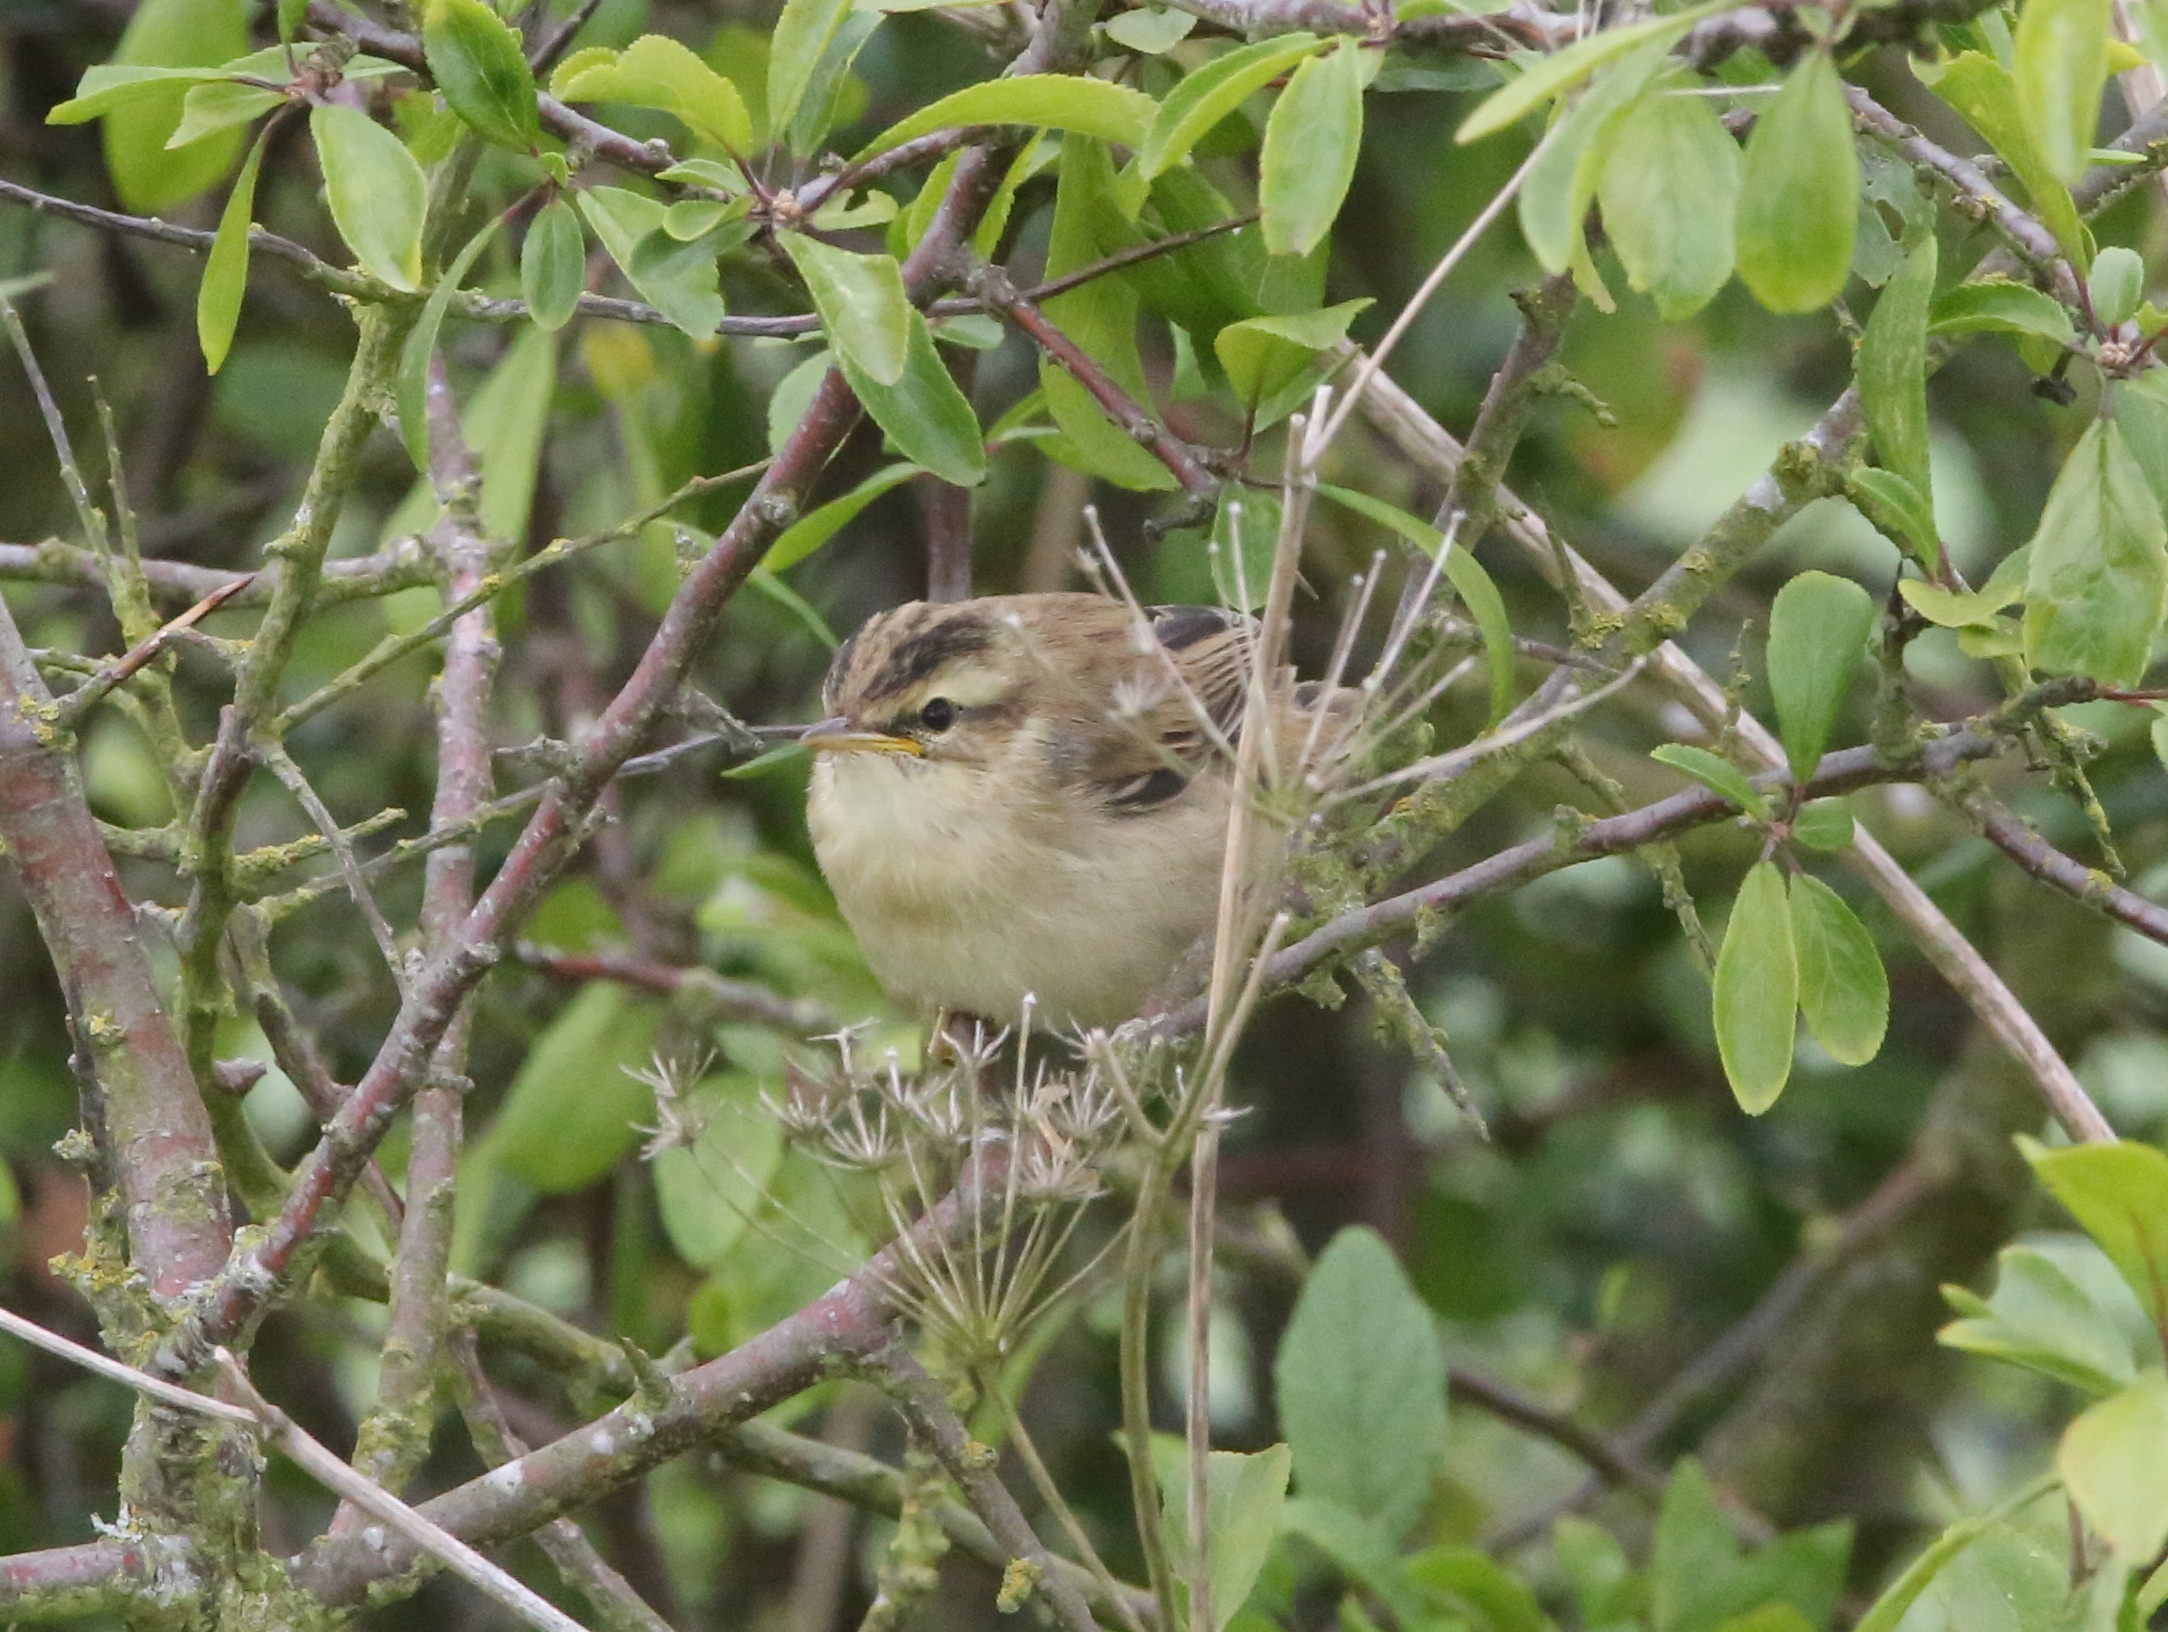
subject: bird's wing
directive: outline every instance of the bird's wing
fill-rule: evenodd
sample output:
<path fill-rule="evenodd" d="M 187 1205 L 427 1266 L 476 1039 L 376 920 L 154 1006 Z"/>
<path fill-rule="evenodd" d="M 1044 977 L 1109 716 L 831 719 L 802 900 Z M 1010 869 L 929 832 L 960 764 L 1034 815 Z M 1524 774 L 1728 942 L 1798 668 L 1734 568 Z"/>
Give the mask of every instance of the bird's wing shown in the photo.
<path fill-rule="evenodd" d="M 1152 629 L 1162 648 L 1172 656 L 1175 669 L 1191 696 L 1168 698 L 1163 710 L 1168 716 L 1159 735 L 1167 748 L 1185 759 L 1201 759 L 1213 745 L 1198 716 L 1201 712 L 1224 741 L 1233 741 L 1239 730 L 1258 628 L 1255 618 L 1230 609 L 1204 606 L 1162 606 L 1149 609 Z"/>
<path fill-rule="evenodd" d="M 1256 629 L 1255 619 L 1226 609 L 1200 606 L 1162 606 L 1145 609 L 1151 632 L 1169 662 L 1150 660 L 1137 665 L 1134 694 L 1121 711 L 1120 729 L 1102 734 L 1091 778 L 1105 803 L 1115 812 L 1134 813 L 1153 809 L 1176 798 L 1222 745 L 1232 741 L 1239 729 Z"/>

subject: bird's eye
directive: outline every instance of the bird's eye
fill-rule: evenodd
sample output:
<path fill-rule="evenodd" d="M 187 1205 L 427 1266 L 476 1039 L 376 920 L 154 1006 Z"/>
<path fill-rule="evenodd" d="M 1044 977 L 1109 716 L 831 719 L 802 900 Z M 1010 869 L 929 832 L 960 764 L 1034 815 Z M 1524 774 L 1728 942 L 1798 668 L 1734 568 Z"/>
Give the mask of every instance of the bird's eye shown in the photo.
<path fill-rule="evenodd" d="M 945 698 L 937 697 L 927 702 L 920 711 L 920 724 L 929 731 L 940 732 L 947 730 L 954 722 L 956 714 L 955 704 Z"/>

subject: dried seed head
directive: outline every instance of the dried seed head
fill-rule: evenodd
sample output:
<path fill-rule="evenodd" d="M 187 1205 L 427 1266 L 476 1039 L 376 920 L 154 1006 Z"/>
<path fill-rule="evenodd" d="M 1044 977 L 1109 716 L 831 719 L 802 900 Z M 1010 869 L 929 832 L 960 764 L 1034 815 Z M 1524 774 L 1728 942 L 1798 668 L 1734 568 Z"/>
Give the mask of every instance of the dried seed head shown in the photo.
<path fill-rule="evenodd" d="M 689 1148 L 699 1142 L 707 1124 L 706 1112 L 692 1100 L 692 1092 L 714 1061 L 713 1051 L 705 1051 L 697 1057 L 669 1056 L 657 1051 L 645 1068 L 623 1067 L 627 1076 L 653 1089 L 657 1122 L 637 1129 L 648 1137 L 642 1147 L 642 1159 L 650 1161 L 671 1148 Z"/>

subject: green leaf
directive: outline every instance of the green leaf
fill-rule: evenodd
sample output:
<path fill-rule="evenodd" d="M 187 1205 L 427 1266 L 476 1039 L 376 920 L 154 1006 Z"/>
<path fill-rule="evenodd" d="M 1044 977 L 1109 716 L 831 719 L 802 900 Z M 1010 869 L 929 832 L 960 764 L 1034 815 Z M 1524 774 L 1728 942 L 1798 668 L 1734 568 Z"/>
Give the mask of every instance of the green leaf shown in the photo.
<path fill-rule="evenodd" d="M 833 363 L 832 354 L 823 346 L 809 354 L 789 370 L 771 391 L 767 408 L 767 435 L 770 454 L 779 454 L 810 406 L 815 394 Z"/>
<path fill-rule="evenodd" d="M 2033 541 L 2025 595 L 2025 650 L 2028 667 L 2049 672 L 2087 675 L 2106 684 L 2135 684 L 2144 673 L 2168 588 L 2168 551 L 2160 506 L 2114 421 L 2095 421 L 2067 459 L 2048 498 Z"/>
<path fill-rule="evenodd" d="M 1697 1460 L 1687 1456 L 1676 1465 L 1663 1495 L 1651 1548 L 1648 1570 L 1649 1607 L 1658 1632 L 1669 1632 L 1708 1617 L 1702 1605 L 1728 1581 L 1738 1564 L 1738 1547 L 1715 1499 L 1715 1494 Z"/>
<path fill-rule="evenodd" d="M 216 375 L 228 354 L 236 331 L 247 282 L 254 197 L 268 131 L 252 147 L 226 202 L 199 289 L 196 316 L 198 339 L 209 374 Z"/>
<path fill-rule="evenodd" d="M 911 306 L 896 260 L 886 255 L 861 255 L 833 247 L 803 233 L 779 233 L 776 238 L 804 279 L 831 346 L 849 365 L 883 386 L 894 386 L 902 376 L 909 342 Z"/>
<path fill-rule="evenodd" d="M 779 135 L 787 131 L 825 54 L 852 8 L 851 0 L 786 0 L 770 40 L 766 94 L 769 128 Z"/>
<path fill-rule="evenodd" d="M 1929 501 L 1908 479 L 1892 470 L 1863 466 L 1853 469 L 1847 480 L 1847 497 L 1876 528 L 1930 572 L 1941 571 L 1941 547 Z"/>
<path fill-rule="evenodd" d="M 1824 853 L 1836 853 L 1850 847 L 1855 835 L 1855 819 L 1847 801 L 1842 798 L 1827 798 L 1809 801 L 1800 808 L 1792 823 L 1792 836 L 1795 841 L 1809 849 Z"/>
<path fill-rule="evenodd" d="M 1445 1367 L 1433 1319 L 1383 1238 L 1359 1225 L 1339 1231 L 1307 1277 L 1275 1360 L 1274 1379 L 1282 1431 L 1291 1449 L 1303 1497 L 1325 1499 L 1373 1521 L 1393 1539 L 1404 1534 L 1429 1497 L 1445 1425 Z"/>
<path fill-rule="evenodd" d="M 277 0 L 276 19 L 279 38 L 282 43 L 290 42 L 301 23 L 306 17 L 308 0 Z"/>
<path fill-rule="evenodd" d="M 1435 1625 L 1427 1618 L 1425 1597 L 1408 1577 L 1397 1552 L 1397 1541 L 1378 1524 L 1331 1501 L 1297 1494 L 1285 1503 L 1282 1520 L 1283 1534 L 1298 1536 L 1322 1552 L 1343 1575 L 1366 1589 L 1388 1608 L 1401 1627 L 1431 1629 Z M 1445 1632 L 1460 1632 L 1449 1625 Z"/>
<path fill-rule="evenodd" d="M 626 1074 L 625 1068 L 647 1066 L 660 1015 L 659 1006 L 610 981 L 585 984 L 562 1013 L 535 1039 L 484 1140 L 484 1151 L 507 1171 L 543 1193 L 565 1193 L 587 1187 L 609 1171 L 638 1139 L 638 1124 L 650 1120 L 651 1090 Z"/>
<path fill-rule="evenodd" d="M 669 205 L 663 215 L 663 228 L 668 237 L 680 243 L 697 241 L 731 217 L 733 209 L 743 208 L 742 200 L 729 202 L 706 198 L 688 198 Z"/>
<path fill-rule="evenodd" d="M 1148 55 L 1162 54 L 1187 37 L 1196 26 L 1196 18 L 1179 11 L 1145 6 L 1119 13 L 1100 26 L 1107 38 L 1133 51 Z"/>
<path fill-rule="evenodd" d="M 1208 555 L 1215 591 L 1222 603 L 1246 611 L 1256 611 L 1266 599 L 1280 529 L 1281 507 L 1274 492 L 1248 489 L 1236 481 L 1222 485 L 1208 544 Z"/>
<path fill-rule="evenodd" d="M 793 154 L 812 154 L 832 129 L 857 120 L 868 105 L 869 93 L 865 82 L 852 71 L 859 54 L 883 19 L 879 10 L 862 7 L 849 10 L 823 52 L 809 81 L 810 88 L 782 135 Z"/>
<path fill-rule="evenodd" d="M 2112 0 L 2027 0 L 2019 13 L 2011 71 L 2020 108 L 2047 168 L 2065 184 L 2076 181 L 2090 165 L 2108 67 L 2108 51 L 2114 32 Z"/>
<path fill-rule="evenodd" d="M 562 197 L 553 197 L 535 216 L 529 228 L 521 253 L 521 287 L 533 321 L 543 330 L 553 332 L 563 327 L 576 311 L 585 281 L 585 240 L 577 213 Z"/>
<path fill-rule="evenodd" d="M 1770 809 L 1767 799 L 1740 769 L 1711 751 L 1687 744 L 1669 743 L 1651 751 L 1650 758 L 1670 766 L 1737 805 L 1747 814 L 1761 820 L 1769 818 Z"/>
<path fill-rule="evenodd" d="M 1961 1571 L 1951 1569 L 1978 1543 L 1986 1542 L 1974 1558 L 1986 1553 L 1995 1540 L 2010 1537 L 2010 1532 L 1999 1525 L 1998 1516 L 1992 1513 L 1952 1524 L 1887 1587 L 1857 1624 L 1853 1632 L 1895 1632 L 1916 1603 L 1947 1571 L 1955 1581 Z M 2019 1620 L 2023 1595 L 2004 1582 L 1996 1581 L 1982 1608 L 2001 1611 L 1999 1624 L 2014 1629 L 2047 1622 Z M 2049 1564 L 2046 1579 L 2052 1583 L 2045 1608 L 2051 1613 L 2061 1607 L 2060 1572 Z M 1938 1616 L 1934 1625 L 1951 1625 L 1950 1621 Z"/>
<path fill-rule="evenodd" d="M 693 1091 L 691 1110 L 703 1123 L 699 1136 L 691 1145 L 674 1145 L 658 1153 L 651 1164 L 660 1218 L 673 1249 L 691 1266 L 711 1271 L 719 1267 L 738 1243 L 750 1219 L 763 1208 L 770 1179 L 782 1155 L 782 1127 L 757 1105 L 757 1084 L 748 1078 L 713 1080 Z"/>
<path fill-rule="evenodd" d="M 1511 705 L 1515 651 L 1505 601 L 1487 571 L 1465 545 L 1455 544 L 1444 556 L 1443 572 L 1470 613 L 1483 640 L 1491 687 L 1490 723 L 1496 725 Z M 1400 509 L 1356 490 L 1320 483 L 1318 493 L 1405 538 L 1433 558 L 1444 544 L 1444 535 L 1435 528 Z"/>
<path fill-rule="evenodd" d="M 2134 379 L 2119 382 L 2114 392 L 2114 419 L 2156 500 L 2168 505 L 2168 371 L 2151 368 Z"/>
<path fill-rule="evenodd" d="M 2065 347 L 2074 343 L 2075 333 L 2068 311 L 2051 296 L 2031 286 L 2004 279 L 1987 279 L 1957 285 L 1936 299 L 1931 311 L 1929 334 L 1954 334 L 1989 331 L 2038 336 Z"/>
<path fill-rule="evenodd" d="M 2022 1147 L 2037 1176 L 2103 1250 L 2135 1294 L 2156 1330 L 2168 1325 L 2168 1156 L 2153 1146 L 2126 1140 L 2111 1144 L 2093 1144 L 2049 1151 L 2027 1140 Z"/>
<path fill-rule="evenodd" d="M 63 126 L 81 124 L 105 116 L 116 109 L 174 94 L 174 87 L 192 88 L 205 83 L 224 82 L 223 71 L 217 66 L 180 67 L 139 64 L 106 63 L 94 66 L 84 72 L 75 97 L 54 106 L 46 116 L 46 124 Z"/>
<path fill-rule="evenodd" d="M 1772 606 L 1766 661 L 1780 729 L 1794 779 L 1805 782 L 1818 764 L 1861 659 L 1876 618 L 1874 599 L 1855 582 L 1812 570 L 1795 576 L 1778 594 Z"/>
<path fill-rule="evenodd" d="M 1111 421 L 1083 385 L 1050 357 L 1040 356 L 1039 379 L 1052 418 L 1062 432 L 1080 469 L 1133 490 L 1166 490 L 1178 485 L 1166 467 Z M 1137 339 L 1138 298 L 1132 285 L 1120 277 L 1101 278 L 1045 302 L 1045 315 L 1137 403 L 1151 404 Z M 1068 139 L 1062 143 L 1053 222 L 1047 250 L 1046 275 L 1055 279 L 1101 260 L 1103 249 L 1095 224 L 1116 207 L 1111 198 L 1115 174 L 1103 144 L 1084 139 Z"/>
<path fill-rule="evenodd" d="M 1559 117 L 1545 137 L 1524 181 L 1517 206 L 1523 237 L 1547 271 L 1572 271 L 1577 285 L 1602 310 L 1613 310 L 1613 300 L 1592 260 L 1586 242 L 1586 220 L 1613 152 L 1617 127 L 1640 100 L 1669 57 L 1666 41 L 1649 41 L 1599 73 L 1582 96 Z"/>
<path fill-rule="evenodd" d="M 1508 127 L 1548 100 L 1572 89 L 1613 58 L 1648 41 L 1676 42 L 1695 22 L 1726 8 L 1729 0 L 1707 0 L 1703 3 L 1668 17 L 1603 29 L 1539 60 L 1480 104 L 1457 131 L 1455 141 L 1465 145 Z"/>
<path fill-rule="evenodd" d="M 985 448 L 976 416 L 937 352 L 923 316 L 914 309 L 907 314 L 908 344 L 904 369 L 895 384 L 886 385 L 863 373 L 847 355 L 837 354 L 836 362 L 861 403 L 903 455 L 954 486 L 976 486 L 986 475 Z"/>
<path fill-rule="evenodd" d="M 1867 323 L 1857 355 L 1857 381 L 1865 415 L 1879 464 L 1905 479 L 1932 509 L 1926 381 L 1926 336 L 1938 260 L 1937 239 L 1929 233 L 1907 257 L 1884 288 Z"/>
<path fill-rule="evenodd" d="M 1290 385 L 1308 369 L 1318 353 L 1333 349 L 1343 340 L 1354 316 L 1375 302 L 1363 297 L 1311 312 L 1245 319 L 1222 327 L 1213 340 L 1214 349 L 1239 402 L 1251 410 Z"/>
<path fill-rule="evenodd" d="M 1363 132 L 1363 66 L 1360 42 L 1345 37 L 1327 54 L 1301 60 L 1269 116 L 1262 148 L 1259 194 L 1264 241 L 1270 254 L 1308 255 L 1329 233 L 1353 178 Z"/>
<path fill-rule="evenodd" d="M 924 472 L 920 466 L 901 462 L 876 472 L 846 493 L 815 508 L 783 531 L 762 561 L 771 572 L 784 572 L 816 551 L 877 498 Z"/>
<path fill-rule="evenodd" d="M 449 304 L 461 281 L 504 220 L 501 215 L 492 215 L 465 245 L 437 282 L 406 342 L 399 369 L 396 392 L 402 440 L 417 469 L 426 477 L 430 472 L 430 438 L 427 408 L 430 365 Z"/>
<path fill-rule="evenodd" d="M 746 176 L 735 162 L 701 158 L 693 158 L 681 161 L 658 173 L 657 179 L 666 182 L 676 182 L 709 189 L 729 197 L 747 192 Z"/>
<path fill-rule="evenodd" d="M 1138 154 L 1138 167 L 1145 177 L 1154 178 L 1183 161 L 1198 142 L 1246 100 L 1318 50 L 1323 41 L 1309 33 L 1295 33 L 1242 46 L 1190 72 L 1161 102 Z"/>
<path fill-rule="evenodd" d="M 73 122 L 103 113 L 103 153 L 122 206 L 138 213 L 162 213 L 200 194 L 228 173 L 243 148 L 243 131 L 231 127 L 173 151 L 165 146 L 182 123 L 189 84 L 218 77 L 207 71 L 248 51 L 247 8 L 238 0 L 142 0 L 122 34 L 110 65 L 86 73 L 78 99 L 55 110 L 55 122 Z M 183 70 L 164 85 L 148 86 L 86 112 L 85 103 L 98 103 L 95 84 L 115 84 L 115 76 L 139 69 Z"/>
<path fill-rule="evenodd" d="M 1529 1584 L 1477 1549 L 1465 1546 L 1435 1545 L 1406 1560 L 1405 1571 L 1417 1588 L 1449 1610 L 1470 1615 L 1474 1624 L 1490 1632 L 1556 1632 L 1555 1624 L 1544 1614 Z"/>
<path fill-rule="evenodd" d="M 2080 271 L 2090 266 L 2091 242 L 2064 181 L 2044 154 L 2020 105 L 2019 92 L 2009 70 L 1993 58 L 1970 50 L 1953 58 L 1939 72 L 1926 75 L 1935 92 L 1957 110 L 2008 164 L 2029 195 L 2038 216 Z"/>
<path fill-rule="evenodd" d="M 668 112 L 678 118 L 698 137 L 738 156 L 748 153 L 753 145 L 751 118 L 738 89 L 680 41 L 652 33 L 637 39 L 620 54 L 593 48 L 577 53 L 560 67 L 552 79 L 553 94 L 565 101 L 611 101 Z"/>
<path fill-rule="evenodd" d="M 1708 99 L 1690 94 L 1670 94 L 1662 89 L 1634 104 L 1609 131 L 1610 155 L 1597 190 L 1606 230 L 1634 289 L 1650 294 L 1665 321 L 1680 322 L 1700 311 L 1728 281 L 1733 270 L 1735 218 L 1741 175 L 1741 152 Z"/>
<path fill-rule="evenodd" d="M 1992 627 L 1997 623 L 1996 615 L 2022 598 L 2030 552 L 2030 545 L 2022 546 L 1999 564 L 1986 585 L 1979 590 L 1963 594 L 1913 579 L 1898 580 L 1899 595 L 1930 622 L 1947 628 Z"/>
<path fill-rule="evenodd" d="M 288 102 L 285 94 L 229 80 L 214 80 L 189 86 L 182 103 L 182 119 L 165 145 L 168 150 L 183 148 L 217 132 L 250 123 L 261 115 Z"/>
<path fill-rule="evenodd" d="M 422 36 L 430 74 L 452 110 L 485 139 L 523 153 L 536 147 L 540 135 L 536 88 L 519 35 L 482 0 L 428 0 Z"/>
<path fill-rule="evenodd" d="M 1212 1615 L 1215 1632 L 1228 1626 L 1247 1601 L 1280 1529 L 1292 1459 L 1288 1446 L 1276 1445 L 1257 1453 L 1210 1451 L 1206 1467 Z M 1182 1577 L 1177 1587 L 1186 1608 L 1189 1555 L 1187 1491 L 1189 1486 L 1186 1445 L 1171 1435 L 1155 1436 L 1154 1458 L 1170 1555 Z"/>
<path fill-rule="evenodd" d="M 2115 1317 L 2055 1259 L 2033 1245 L 2012 1245 L 2000 1251 L 1993 1295 L 1983 1301 L 1961 1287 L 1944 1286 L 1944 1296 L 1963 1317 L 1940 1330 L 1937 1340 L 1947 1346 L 2020 1365 L 2068 1383 L 2096 1397 L 2114 1393 L 2138 1374 L 2131 1338 Z M 2090 1242 L 2084 1243 L 2118 1292 L 2128 1293 Z M 2143 1321 L 2133 1302 L 2129 1314 Z"/>
<path fill-rule="evenodd" d="M 1856 233 L 1861 170 L 1853 144 L 1851 116 L 1834 63 L 1826 51 L 1812 50 L 1800 61 L 1756 123 L 1746 145 L 1737 226 L 1737 264 L 1742 280 L 1767 309 L 1782 313 L 1808 312 L 1825 306 L 1841 293 L 1848 273 Z"/>
<path fill-rule="evenodd" d="M 1144 93 L 1104 80 L 1060 74 L 1039 74 L 996 79 L 969 86 L 933 102 L 888 129 L 861 150 L 860 159 L 939 129 L 976 125 L 1019 125 L 1071 132 L 1138 149 L 1159 111 L 1159 104 Z"/>
<path fill-rule="evenodd" d="M 1557 1518 L 1552 1531 L 1553 1550 L 1560 1568 L 1571 1583 L 1583 1626 L 1598 1628 L 1634 1622 L 1642 1606 L 1642 1584 L 1618 1541 L 1607 1529 L 1570 1512 Z"/>
<path fill-rule="evenodd" d="M 2119 245 L 2102 248 L 2096 256 L 2089 278 L 2088 295 L 2096 320 L 2110 331 L 2136 316 L 2144 297 L 2146 269 L 2142 258 L 2133 250 Z"/>
<path fill-rule="evenodd" d="M 2150 1369 L 2123 1390 L 2091 1407 L 2065 1430 L 2055 1462 L 2072 1499 L 2089 1524 L 2106 1538 L 2124 1565 L 2140 1568 L 2151 1563 L 2168 1541 L 2168 1404 L 2168 1374 Z"/>
<path fill-rule="evenodd" d="M 1713 994 L 1714 1027 L 1723 1068 L 1739 1104 L 1750 1115 L 1761 1115 L 1775 1103 L 1788 1079 L 1793 1057 L 1799 990 L 1799 969 L 1783 875 L 1772 861 L 1760 861 L 1749 871 L 1732 910 L 1716 965 Z"/>
<path fill-rule="evenodd" d="M 1799 1006 L 1809 1033 L 1831 1057 L 1848 1066 L 1865 1065 L 1879 1053 L 1889 1017 L 1888 979 L 1872 936 L 1847 903 L 1825 883 L 1804 873 L 1793 876 L 1790 894 L 1793 936 L 1798 966 Z"/>
<path fill-rule="evenodd" d="M 326 195 L 335 224 L 362 268 L 399 291 L 415 292 L 421 284 L 421 238 L 427 206 L 427 182 L 420 166 L 396 135 L 355 108 L 326 102 L 311 109 L 310 124 L 326 185 Z"/>
<path fill-rule="evenodd" d="M 597 186 L 580 190 L 574 197 L 586 221 L 640 294 L 677 327 L 697 340 L 715 333 L 726 311 L 718 290 L 719 273 L 712 257 L 695 258 L 673 269 L 668 276 L 652 275 L 639 264 L 639 245 L 651 234 L 661 233 L 666 207 L 658 201 L 625 189 Z"/>

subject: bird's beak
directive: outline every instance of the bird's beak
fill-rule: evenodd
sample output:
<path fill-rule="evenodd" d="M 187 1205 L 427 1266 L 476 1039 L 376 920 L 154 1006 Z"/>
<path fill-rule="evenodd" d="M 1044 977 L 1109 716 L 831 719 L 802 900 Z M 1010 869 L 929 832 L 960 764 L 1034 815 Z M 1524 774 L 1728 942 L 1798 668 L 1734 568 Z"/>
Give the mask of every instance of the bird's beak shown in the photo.
<path fill-rule="evenodd" d="M 836 717 L 816 723 L 804 732 L 800 740 L 806 746 L 816 751 L 864 751 L 923 757 L 923 750 L 919 743 L 906 737 L 853 729 L 848 718 Z"/>

